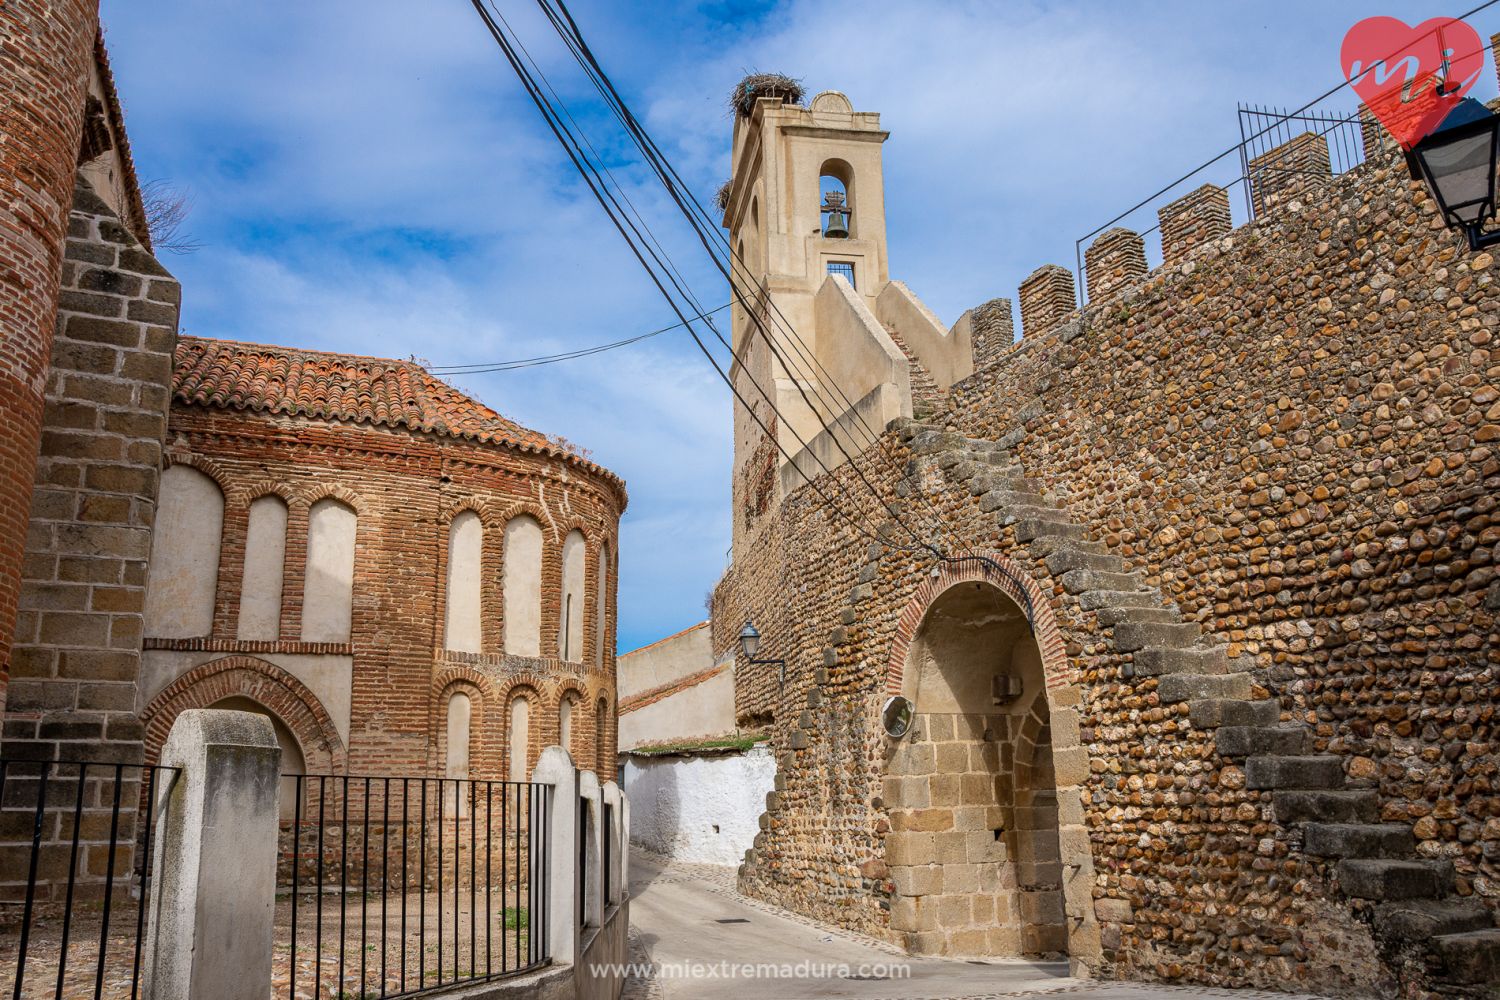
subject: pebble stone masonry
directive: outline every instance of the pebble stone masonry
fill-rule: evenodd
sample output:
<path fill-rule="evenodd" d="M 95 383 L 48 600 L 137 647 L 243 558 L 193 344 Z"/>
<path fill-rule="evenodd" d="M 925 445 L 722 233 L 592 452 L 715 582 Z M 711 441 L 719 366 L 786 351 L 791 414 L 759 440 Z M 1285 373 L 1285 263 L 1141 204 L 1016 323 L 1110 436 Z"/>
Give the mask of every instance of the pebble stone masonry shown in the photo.
<path fill-rule="evenodd" d="M 1171 263 L 1153 272 L 1128 259 L 1133 233 L 1111 237 L 1108 295 L 1076 313 L 1062 268 L 1039 269 L 1020 290 L 1024 338 L 953 386 L 944 409 L 921 423 L 898 419 L 860 459 L 862 469 L 924 541 L 989 561 L 938 563 L 840 467 L 819 484 L 853 515 L 844 518 L 804 487 L 768 514 L 713 594 L 714 648 L 727 653 L 747 618 L 763 632 L 762 654 L 787 658 L 787 679 L 739 664 L 736 709 L 742 720 L 772 718 L 779 773 L 739 879 L 743 891 L 922 952 L 997 955 L 1061 950 L 1092 975 L 1378 996 L 1478 996 L 1500 977 L 1500 778 L 1496 750 L 1500 591 L 1500 358 L 1493 351 L 1500 310 L 1493 255 L 1467 253 L 1396 157 L 1378 156 L 1347 174 L 1276 193 L 1273 208 L 1250 225 L 1227 232 L 1220 194 L 1200 189 L 1162 213 L 1174 223 Z M 879 728 L 880 703 L 903 688 L 905 653 L 948 588 L 988 585 L 1018 601 L 1030 594 L 1046 692 L 1040 714 L 999 728 L 985 713 L 926 719 L 919 700 L 913 737 L 894 743 Z M 994 876 L 974 806 L 1051 785 L 1063 934 L 1023 934 L 1057 919 L 1048 896 L 1016 916 L 983 915 L 969 880 Z M 988 897 L 1018 894 L 1002 869 Z"/>

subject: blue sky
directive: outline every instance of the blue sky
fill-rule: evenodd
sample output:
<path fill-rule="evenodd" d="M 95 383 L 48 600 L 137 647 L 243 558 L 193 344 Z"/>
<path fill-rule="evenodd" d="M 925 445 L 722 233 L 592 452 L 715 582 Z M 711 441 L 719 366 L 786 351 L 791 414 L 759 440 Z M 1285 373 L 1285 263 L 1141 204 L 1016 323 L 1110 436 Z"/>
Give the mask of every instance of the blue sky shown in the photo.
<path fill-rule="evenodd" d="M 103 17 L 140 176 L 174 183 L 193 198 L 188 229 L 203 249 L 165 262 L 184 281 L 183 332 L 455 364 L 516 359 L 582 347 L 665 326 L 672 317 L 564 159 L 466 0 L 259 0 L 103 0 Z M 1040 263 L 1073 263 L 1074 240 L 1238 139 L 1237 101 L 1296 106 L 1339 82 L 1338 45 L 1351 23 L 1375 12 L 1416 21 L 1469 9 L 1427 2 L 1094 2 L 599 2 L 578 0 L 571 6 L 597 55 L 705 203 L 730 170 L 726 93 L 747 70 L 780 70 L 883 115 L 891 270 L 950 323 L 968 307 L 1005 294 Z M 730 396 L 681 333 L 568 364 L 454 379 L 455 383 L 523 424 L 571 439 L 628 480 L 632 501 L 621 530 L 620 650 L 628 650 L 703 619 L 703 599 L 723 571 L 729 538 Z M 532 2 L 501 0 L 505 13 L 710 306 L 729 296 L 664 198 L 632 160 Z M 1475 19 L 1482 37 L 1500 28 L 1499 6 Z M 1494 75 L 1486 72 L 1476 96 L 1494 96 Z"/>

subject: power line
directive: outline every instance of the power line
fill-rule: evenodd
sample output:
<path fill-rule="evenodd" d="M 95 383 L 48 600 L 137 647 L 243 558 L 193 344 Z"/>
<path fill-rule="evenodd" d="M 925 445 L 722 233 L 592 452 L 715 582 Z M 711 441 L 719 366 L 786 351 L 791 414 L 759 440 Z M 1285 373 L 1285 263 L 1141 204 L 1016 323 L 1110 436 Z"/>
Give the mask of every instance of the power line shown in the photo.
<path fill-rule="evenodd" d="M 701 351 L 752 419 L 775 444 L 784 457 L 791 463 L 793 457 L 769 429 L 727 374 L 694 328 L 682 306 L 666 287 L 668 282 L 685 300 L 691 298 L 661 258 L 641 236 L 640 231 L 626 215 L 596 167 L 585 155 L 581 144 L 544 95 L 512 44 L 508 25 L 489 0 L 470 0 L 549 128 L 567 153 L 570 161 L 657 288 Z M 842 515 L 855 531 L 874 541 L 879 541 L 864 525 L 833 501 L 807 472 L 792 462 L 810 487 L 829 508 Z M 750 381 L 778 417 L 782 417 L 773 399 L 751 376 Z M 793 435 L 806 450 L 807 444 L 793 431 Z M 815 453 L 813 458 L 828 471 L 826 466 Z M 714 330 L 711 320 L 704 318 L 704 323 Z M 656 265 L 647 262 L 648 255 Z M 701 316 L 703 310 L 692 310 Z"/>
<path fill-rule="evenodd" d="M 427 365 L 425 370 L 435 375 L 481 374 L 515 370 L 577 359 L 635 344 L 671 331 L 683 328 L 685 324 L 680 322 L 625 339 L 568 352 L 511 361 L 478 363 L 459 365 Z M 730 302 L 694 317 L 700 318 L 717 313 L 729 308 Z"/>

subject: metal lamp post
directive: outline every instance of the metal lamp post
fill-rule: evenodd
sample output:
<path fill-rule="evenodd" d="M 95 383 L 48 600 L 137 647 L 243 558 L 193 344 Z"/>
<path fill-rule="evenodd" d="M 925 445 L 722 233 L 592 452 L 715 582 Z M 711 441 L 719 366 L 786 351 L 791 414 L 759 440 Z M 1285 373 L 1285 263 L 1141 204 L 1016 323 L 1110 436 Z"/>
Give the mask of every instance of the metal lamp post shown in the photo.
<path fill-rule="evenodd" d="M 1435 199 L 1447 225 L 1465 231 L 1470 250 L 1477 250 L 1500 243 L 1500 231 L 1482 232 L 1482 225 L 1495 214 L 1497 152 L 1500 148 L 1500 117 L 1472 98 L 1465 98 L 1454 107 L 1437 127 L 1406 153 L 1413 177 L 1425 183 Z"/>
<path fill-rule="evenodd" d="M 756 655 L 761 645 L 761 635 L 752 623 L 747 621 L 738 635 L 740 647 L 750 665 L 775 665 L 779 667 L 778 678 L 779 684 L 784 686 L 785 672 L 785 659 L 757 659 Z"/>

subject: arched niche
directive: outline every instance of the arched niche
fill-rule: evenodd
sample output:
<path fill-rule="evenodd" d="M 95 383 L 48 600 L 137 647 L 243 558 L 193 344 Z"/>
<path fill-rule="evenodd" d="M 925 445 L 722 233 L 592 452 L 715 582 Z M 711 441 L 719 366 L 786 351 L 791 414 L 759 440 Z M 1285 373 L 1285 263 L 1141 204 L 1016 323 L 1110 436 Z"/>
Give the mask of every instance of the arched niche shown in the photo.
<path fill-rule="evenodd" d="M 505 528 L 503 567 L 504 649 L 507 654 L 536 657 L 540 655 L 541 603 L 541 584 L 543 533 L 540 524 L 527 514 L 510 519 Z"/>
<path fill-rule="evenodd" d="M 905 654 L 900 691 L 916 707 L 908 736 L 892 745 L 887 774 L 902 780 L 902 803 L 892 810 L 893 829 L 914 829 L 916 821 L 963 836 L 963 856 L 917 858 L 896 868 L 942 866 L 945 886 L 939 894 L 933 881 L 901 870 L 897 883 L 912 886 L 900 905 L 893 907 L 892 927 L 916 950 L 974 957 L 1055 956 L 1070 948 L 1059 825 L 1059 793 L 1053 761 L 1051 716 L 1041 650 L 1023 607 L 989 580 L 960 581 L 938 592 L 926 607 Z M 927 910 L 940 906 L 966 915 L 945 921 L 936 936 L 922 933 Z"/>
<path fill-rule="evenodd" d="M 509 779 L 513 782 L 525 782 L 529 780 L 529 757 L 531 700 L 527 692 L 514 694 L 509 707 L 507 750 L 509 763 Z"/>
<path fill-rule="evenodd" d="M 282 775 L 279 801 L 281 822 L 289 823 L 295 819 L 297 782 L 295 776 L 306 772 L 306 765 L 301 746 L 288 724 L 269 708 L 246 696 L 234 695 L 207 706 L 212 709 L 246 712 L 263 716 L 271 721 L 281 755 L 280 771 Z"/>
<path fill-rule="evenodd" d="M 575 529 L 565 536 L 562 551 L 562 589 L 559 609 L 558 654 L 560 659 L 566 662 L 582 661 L 586 619 L 585 596 L 586 542 L 582 533 Z"/>
<path fill-rule="evenodd" d="M 560 699 L 558 709 L 558 745 L 568 751 L 570 755 L 574 755 L 573 742 L 573 724 L 577 711 L 577 696 L 571 692 L 567 692 Z"/>
<path fill-rule="evenodd" d="M 482 594 L 481 590 L 482 568 L 483 525 L 476 512 L 465 510 L 455 515 L 449 527 L 444 648 L 465 652 L 480 652 L 482 648 Z"/>
<path fill-rule="evenodd" d="M 595 728 L 595 770 L 602 781 L 613 774 L 613 764 L 615 756 L 615 748 L 609 745 L 609 703 L 607 698 L 601 696 L 596 703 L 594 716 Z"/>
<path fill-rule="evenodd" d="M 165 638 L 195 638 L 212 634 L 223 522 L 224 496 L 216 481 L 191 466 L 173 464 L 162 473 L 144 611 L 144 629 L 147 636 Z"/>
<path fill-rule="evenodd" d="M 248 520 L 237 632 L 237 638 L 250 641 L 279 639 L 288 511 L 287 503 L 277 495 L 265 495 L 252 500 L 248 510 Z"/>
<path fill-rule="evenodd" d="M 609 635 L 608 624 L 610 601 L 613 590 L 611 578 L 610 547 L 606 541 L 600 548 L 597 561 L 595 615 L 596 642 L 595 647 L 595 666 L 602 668 L 605 662 Z"/>
<path fill-rule="evenodd" d="M 836 192 L 841 195 L 846 208 L 849 238 L 859 238 L 857 190 L 854 168 L 842 158 L 829 158 L 820 166 L 817 192 L 818 204 L 815 208 L 816 228 L 820 234 L 826 232 L 827 215 L 822 208 L 830 191 Z"/>
<path fill-rule="evenodd" d="M 457 779 L 450 789 L 449 807 L 457 816 L 467 815 L 469 795 L 464 783 L 470 778 L 471 744 L 473 705 L 470 696 L 462 691 L 455 691 L 448 698 L 446 709 L 445 755 L 444 778 Z"/>
<path fill-rule="evenodd" d="M 352 618 L 352 593 L 354 576 L 357 517 L 353 509 L 339 500 L 326 498 L 313 504 L 309 513 L 309 523 L 301 637 L 303 642 L 347 643 L 350 639 Z"/>

